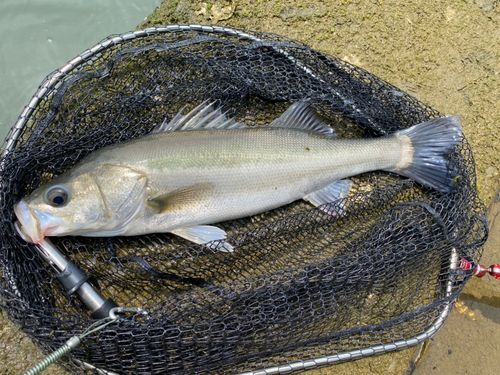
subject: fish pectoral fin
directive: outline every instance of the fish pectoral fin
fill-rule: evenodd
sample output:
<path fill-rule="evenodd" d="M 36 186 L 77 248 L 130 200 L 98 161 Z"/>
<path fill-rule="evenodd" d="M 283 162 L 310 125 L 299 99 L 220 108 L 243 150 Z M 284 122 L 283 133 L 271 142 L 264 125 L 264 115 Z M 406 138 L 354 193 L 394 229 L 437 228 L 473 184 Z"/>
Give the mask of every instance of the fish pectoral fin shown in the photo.
<path fill-rule="evenodd" d="M 183 228 L 172 231 L 172 233 L 178 236 L 188 240 L 197 244 L 205 245 L 210 248 L 218 250 L 224 252 L 233 252 L 234 247 L 229 243 L 225 241 L 227 235 L 225 231 L 219 228 L 214 226 L 204 225 L 195 226 Z M 223 241 L 215 244 L 212 244 L 213 241 Z"/>
<path fill-rule="evenodd" d="M 204 183 L 202 184 L 197 184 L 183 188 L 178 189 L 166 194 L 154 198 L 148 201 L 148 205 L 154 209 L 158 214 L 162 214 L 174 211 L 179 211 L 191 209 L 198 207 L 207 203 L 212 196 L 214 191 L 214 183 Z"/>
<path fill-rule="evenodd" d="M 329 185 L 302 198 L 317 207 L 327 203 L 335 202 L 344 198 L 348 195 L 353 183 L 349 180 L 339 180 Z M 321 210 L 333 216 L 339 215 L 343 213 L 343 210 L 339 210 L 333 211 L 326 207 Z"/>

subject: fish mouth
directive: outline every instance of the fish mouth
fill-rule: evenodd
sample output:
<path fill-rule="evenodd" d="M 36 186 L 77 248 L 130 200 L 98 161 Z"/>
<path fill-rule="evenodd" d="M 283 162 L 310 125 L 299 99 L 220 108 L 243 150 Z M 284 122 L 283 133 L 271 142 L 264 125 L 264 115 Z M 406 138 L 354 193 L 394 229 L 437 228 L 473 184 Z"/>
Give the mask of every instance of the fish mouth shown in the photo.
<path fill-rule="evenodd" d="M 64 230 L 67 226 L 63 220 L 55 216 L 45 212 L 30 209 L 22 199 L 14 206 L 14 211 L 23 228 L 25 233 L 30 237 L 33 243 L 37 244 L 42 243 L 45 236 L 57 235 L 64 232 Z"/>

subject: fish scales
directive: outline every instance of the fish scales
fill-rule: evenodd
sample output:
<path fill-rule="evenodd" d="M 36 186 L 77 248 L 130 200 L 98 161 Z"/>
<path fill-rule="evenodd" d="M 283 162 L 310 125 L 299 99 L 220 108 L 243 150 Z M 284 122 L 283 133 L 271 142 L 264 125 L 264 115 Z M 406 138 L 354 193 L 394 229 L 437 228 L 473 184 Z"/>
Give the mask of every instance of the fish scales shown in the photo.
<path fill-rule="evenodd" d="M 206 204 L 206 210 L 179 213 L 184 221 L 190 215 L 193 222 L 206 223 L 247 216 L 289 203 L 339 179 L 371 170 L 394 168 L 401 159 L 400 141 L 395 137 L 364 140 L 347 140 L 333 139 L 317 136 L 310 132 L 276 128 L 272 129 L 225 130 L 216 131 L 198 131 L 157 134 L 127 143 L 126 147 L 118 147 L 103 151 L 94 162 L 115 159 L 148 175 L 149 185 L 157 195 L 163 195 L 183 187 L 210 182 L 216 187 L 213 196 Z M 128 233 L 134 233 L 160 226 L 160 220 L 156 220 L 151 216 L 144 222 L 137 222 Z M 169 218 L 163 217 L 165 230 L 181 220 L 172 214 Z"/>

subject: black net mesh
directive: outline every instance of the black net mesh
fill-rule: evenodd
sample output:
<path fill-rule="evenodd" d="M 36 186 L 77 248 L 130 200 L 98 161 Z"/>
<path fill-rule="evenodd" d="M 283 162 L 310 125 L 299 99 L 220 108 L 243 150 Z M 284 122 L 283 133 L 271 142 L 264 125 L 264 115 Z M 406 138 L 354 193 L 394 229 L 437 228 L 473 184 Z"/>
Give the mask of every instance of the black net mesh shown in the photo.
<path fill-rule="evenodd" d="M 92 285 L 120 306 L 144 308 L 149 315 L 133 314 L 86 338 L 80 347 L 61 363 L 75 373 L 93 372 L 92 367 L 121 374 L 238 373 L 294 363 L 298 369 L 324 363 L 325 355 L 344 360 L 377 353 L 417 343 L 436 325 L 471 274 L 454 269 L 452 254 L 478 262 L 487 233 L 483 205 L 477 196 L 473 155 L 465 139 L 450 155 L 457 188 L 446 195 L 385 171 L 354 176 L 354 191 L 345 199 L 332 205 L 345 205 L 345 214 L 334 217 L 301 201 L 256 216 L 217 224 L 227 232 L 235 253 L 221 253 L 168 234 L 111 238 L 55 237 L 52 242 L 90 276 Z M 107 145 L 148 134 L 158 124 L 173 117 L 185 104 L 190 109 L 207 99 L 220 101 L 231 116 L 250 125 L 269 123 L 298 99 L 310 98 L 321 117 L 343 137 L 370 137 L 385 134 L 440 116 L 438 112 L 364 70 L 280 36 L 220 28 L 193 26 L 170 26 L 108 38 L 48 77 L 20 118 L 18 129 L 11 131 L 0 169 L 1 193 L 1 306 L 43 350 L 54 349 L 92 324 L 89 311 L 75 294 L 68 297 L 54 275 L 58 273 L 41 259 L 34 245 L 26 243 L 15 233 L 13 204 L 42 184 L 71 167 L 88 154 Z"/>

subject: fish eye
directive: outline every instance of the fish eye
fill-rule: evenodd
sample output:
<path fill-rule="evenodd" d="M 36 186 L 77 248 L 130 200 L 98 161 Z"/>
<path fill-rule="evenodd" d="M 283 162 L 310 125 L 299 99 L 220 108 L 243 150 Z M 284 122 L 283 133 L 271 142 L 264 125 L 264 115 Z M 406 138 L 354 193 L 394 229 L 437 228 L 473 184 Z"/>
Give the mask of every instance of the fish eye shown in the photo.
<path fill-rule="evenodd" d="M 68 200 L 68 192 L 63 188 L 59 186 L 57 186 L 48 190 L 45 195 L 45 199 L 46 203 L 54 207 L 58 207 L 62 206 L 66 204 Z"/>

